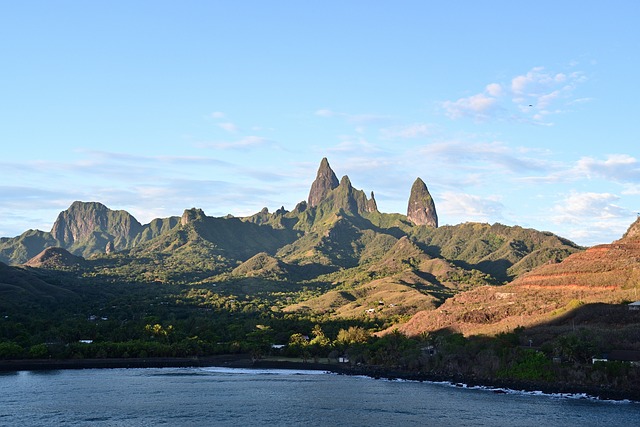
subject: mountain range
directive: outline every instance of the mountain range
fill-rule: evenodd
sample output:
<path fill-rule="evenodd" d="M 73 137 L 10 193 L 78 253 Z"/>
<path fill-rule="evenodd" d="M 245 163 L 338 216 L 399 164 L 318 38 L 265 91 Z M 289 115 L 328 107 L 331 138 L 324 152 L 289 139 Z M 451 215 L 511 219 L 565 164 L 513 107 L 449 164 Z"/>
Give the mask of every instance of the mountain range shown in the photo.
<path fill-rule="evenodd" d="M 347 175 L 338 180 L 325 157 L 321 162 L 307 199 L 290 211 L 283 207 L 272 213 L 266 208 L 249 217 L 209 217 L 199 208 L 186 209 L 180 217 L 159 218 L 143 225 L 126 211 L 110 209 L 98 202 L 75 202 L 58 216 L 50 232 L 30 229 L 18 237 L 0 239 L 0 262 L 47 270 L 81 270 L 83 275 L 119 277 L 123 281 L 178 284 L 216 284 L 221 291 L 250 294 L 305 288 L 315 290 L 311 297 L 282 307 L 287 312 L 318 312 L 346 318 L 365 314 L 386 317 L 411 316 L 423 310 L 432 310 L 460 292 L 507 283 L 537 267 L 559 262 L 584 248 L 551 233 L 500 224 L 467 223 L 439 227 L 435 203 L 424 182 L 417 177 L 409 193 L 406 215 L 380 213 L 372 191 L 369 198 L 363 190 L 354 189 Z"/>
<path fill-rule="evenodd" d="M 308 196 L 290 211 L 282 207 L 271 213 L 267 208 L 247 217 L 211 217 L 196 207 L 184 210 L 181 216 L 155 219 L 144 226 L 127 212 L 112 210 L 97 202 L 76 202 L 59 214 L 50 231 L 30 230 L 17 237 L 0 239 L 0 367 L 5 359 L 109 359 L 189 357 L 244 353 L 257 360 L 265 356 L 335 359 L 346 354 L 354 368 L 405 370 L 413 374 L 428 372 L 428 378 L 465 378 L 490 384 L 497 380 L 542 381 L 557 391 L 567 386 L 603 389 L 637 399 L 638 372 L 628 363 L 640 360 L 640 309 L 636 311 L 640 278 L 640 217 L 617 242 L 584 248 L 551 233 L 514 226 L 470 222 L 440 226 L 434 200 L 423 180 L 417 178 L 408 193 L 407 214 L 379 212 L 374 194 L 353 188 L 348 175 L 338 179 L 326 158 L 322 160 Z M 593 359 L 613 361 L 594 365 Z"/>

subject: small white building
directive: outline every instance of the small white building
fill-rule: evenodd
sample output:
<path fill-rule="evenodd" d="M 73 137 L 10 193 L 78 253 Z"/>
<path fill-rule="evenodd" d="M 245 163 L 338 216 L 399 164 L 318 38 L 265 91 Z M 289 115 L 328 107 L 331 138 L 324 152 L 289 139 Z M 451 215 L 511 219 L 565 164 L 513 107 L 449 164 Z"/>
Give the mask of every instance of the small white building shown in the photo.
<path fill-rule="evenodd" d="M 640 301 L 636 301 L 629 304 L 628 305 L 629 310 L 633 311 L 637 311 L 640 310 Z"/>

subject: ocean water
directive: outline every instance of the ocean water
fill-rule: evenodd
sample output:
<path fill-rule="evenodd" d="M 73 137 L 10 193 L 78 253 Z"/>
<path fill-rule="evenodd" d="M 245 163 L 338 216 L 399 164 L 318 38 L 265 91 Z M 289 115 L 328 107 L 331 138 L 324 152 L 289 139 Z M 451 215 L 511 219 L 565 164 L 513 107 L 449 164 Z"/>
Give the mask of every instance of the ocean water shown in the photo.
<path fill-rule="evenodd" d="M 540 393 L 501 392 L 422 382 L 378 380 L 366 377 L 344 376 L 314 371 L 229 369 L 225 368 L 164 368 L 160 369 L 98 369 L 0 373 L 0 426 L 300 426 L 402 426 L 419 425 L 442 426 L 637 426 L 640 419 L 640 403 L 601 401 L 583 396 L 544 395 Z"/>

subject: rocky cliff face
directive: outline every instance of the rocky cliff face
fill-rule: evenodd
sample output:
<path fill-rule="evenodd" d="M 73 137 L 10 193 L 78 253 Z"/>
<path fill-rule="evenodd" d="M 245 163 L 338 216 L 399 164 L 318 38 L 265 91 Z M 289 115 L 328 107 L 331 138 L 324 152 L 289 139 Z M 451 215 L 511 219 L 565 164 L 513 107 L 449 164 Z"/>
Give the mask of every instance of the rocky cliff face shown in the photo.
<path fill-rule="evenodd" d="M 335 207 L 342 208 L 346 211 L 361 214 L 365 212 L 370 212 L 377 211 L 377 206 L 372 192 L 372 200 L 367 199 L 366 194 L 361 190 L 355 189 L 352 185 L 349 178 L 345 175 L 341 180 L 339 186 L 330 194 L 334 197 L 335 203 Z"/>
<path fill-rule="evenodd" d="M 330 167 L 326 158 L 323 158 L 319 167 L 316 179 L 313 183 L 310 189 L 308 207 L 319 207 L 322 203 L 324 211 L 342 209 L 349 213 L 360 214 L 367 212 L 377 212 L 377 206 L 373 191 L 369 200 L 363 190 L 355 189 L 352 185 L 348 175 L 343 176 L 339 182 L 334 172 Z M 298 207 L 294 211 L 298 211 Z"/>
<path fill-rule="evenodd" d="M 310 207 L 316 207 L 321 201 L 325 199 L 328 193 L 332 190 L 338 187 L 339 183 L 337 177 L 329 164 L 327 158 L 323 158 L 319 167 L 316 178 L 312 184 L 308 199 L 308 203 Z"/>
<path fill-rule="evenodd" d="M 436 212 L 435 204 L 429 192 L 425 183 L 419 178 L 417 178 L 412 187 L 408 204 L 407 213 L 407 218 L 416 225 L 425 225 L 436 228 L 438 227 L 438 220 Z"/>
<path fill-rule="evenodd" d="M 206 218 L 206 216 L 203 210 L 198 208 L 192 208 L 184 211 L 184 212 L 179 223 L 183 226 L 195 221 L 202 220 Z"/>
<path fill-rule="evenodd" d="M 75 244 L 88 240 L 95 233 L 104 233 L 113 237 L 116 249 L 124 248 L 127 242 L 142 231 L 142 225 L 131 215 L 125 211 L 114 211 L 97 202 L 84 202 L 76 201 L 66 210 L 60 213 L 50 232 L 64 247 L 71 247 Z"/>

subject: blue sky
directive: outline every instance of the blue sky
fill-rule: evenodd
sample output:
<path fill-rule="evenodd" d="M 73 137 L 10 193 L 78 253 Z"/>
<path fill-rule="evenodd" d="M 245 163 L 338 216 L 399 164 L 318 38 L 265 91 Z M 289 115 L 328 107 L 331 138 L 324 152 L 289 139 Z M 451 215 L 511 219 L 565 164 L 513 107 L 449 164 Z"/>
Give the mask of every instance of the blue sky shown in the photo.
<path fill-rule="evenodd" d="M 635 1 L 460 1 L 340 2 L 260 1 L 126 1 L 27 1 L 0 3 L 0 171 L 0 236 L 13 237 L 32 227 L 49 231 L 58 214 L 76 200 L 101 202 L 113 209 L 126 209 L 143 223 L 197 206 L 211 216 L 253 214 L 264 207 L 292 209 L 307 196 L 321 158 L 326 156 L 338 177 L 347 174 L 356 188 L 375 193 L 380 211 L 405 213 L 412 182 L 421 176 L 434 197 L 441 225 L 473 221 L 517 225 L 550 231 L 586 246 L 618 239 L 640 212 L 639 110 L 640 3 Z"/>

